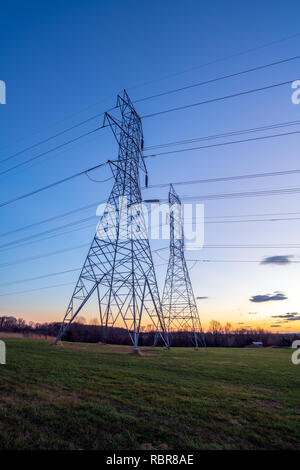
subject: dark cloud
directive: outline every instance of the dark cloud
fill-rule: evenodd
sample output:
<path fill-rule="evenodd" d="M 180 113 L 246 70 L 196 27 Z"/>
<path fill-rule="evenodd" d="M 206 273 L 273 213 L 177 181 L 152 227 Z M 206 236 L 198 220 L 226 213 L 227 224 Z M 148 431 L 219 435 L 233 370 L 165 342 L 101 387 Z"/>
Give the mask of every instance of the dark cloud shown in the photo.
<path fill-rule="evenodd" d="M 208 297 L 206 296 L 200 296 L 195 299 L 199 300 L 208 299 Z"/>
<path fill-rule="evenodd" d="M 292 312 L 294 313 L 288 313 L 280 315 L 273 315 L 272 318 L 279 318 L 285 321 L 283 322 L 285 323 L 300 320 L 300 313 L 296 312 Z"/>
<path fill-rule="evenodd" d="M 295 257 L 292 255 L 278 255 L 276 256 L 272 256 L 264 258 L 261 262 L 261 264 L 270 264 L 285 265 L 291 263 L 291 258 Z"/>
<path fill-rule="evenodd" d="M 269 326 L 272 328 L 282 327 L 280 326 L 282 325 L 277 324 Z"/>
<path fill-rule="evenodd" d="M 258 303 L 272 301 L 286 300 L 288 297 L 284 294 L 282 292 L 276 291 L 272 294 L 258 295 L 253 296 L 249 299 L 251 302 Z"/>

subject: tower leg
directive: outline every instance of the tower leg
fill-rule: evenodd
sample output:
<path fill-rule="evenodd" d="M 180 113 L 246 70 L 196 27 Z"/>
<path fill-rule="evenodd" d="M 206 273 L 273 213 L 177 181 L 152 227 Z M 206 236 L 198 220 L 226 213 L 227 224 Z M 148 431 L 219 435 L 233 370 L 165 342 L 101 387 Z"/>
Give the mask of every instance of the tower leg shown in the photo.
<path fill-rule="evenodd" d="M 194 335 L 195 349 L 197 350 L 199 349 L 198 344 L 198 336 L 196 332 L 194 330 Z"/>

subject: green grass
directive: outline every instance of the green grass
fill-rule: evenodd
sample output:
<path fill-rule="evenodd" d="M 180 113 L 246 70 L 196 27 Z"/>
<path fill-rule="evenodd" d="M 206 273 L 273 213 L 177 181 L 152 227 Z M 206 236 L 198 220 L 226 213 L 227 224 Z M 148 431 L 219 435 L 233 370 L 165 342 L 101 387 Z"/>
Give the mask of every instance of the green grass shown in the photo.
<path fill-rule="evenodd" d="M 217 449 L 300 449 L 300 366 L 291 364 L 291 349 L 233 349 L 213 348 L 206 351 L 181 348 L 169 350 L 143 348 L 150 356 L 135 356 L 128 353 L 128 347 L 87 344 L 75 344 L 62 347 L 53 347 L 46 341 L 20 339 L 7 339 L 7 365 L 0 366 L 0 449 L 97 449 L 120 450 L 141 449 L 150 444 L 155 448 L 161 446 L 173 450 Z"/>

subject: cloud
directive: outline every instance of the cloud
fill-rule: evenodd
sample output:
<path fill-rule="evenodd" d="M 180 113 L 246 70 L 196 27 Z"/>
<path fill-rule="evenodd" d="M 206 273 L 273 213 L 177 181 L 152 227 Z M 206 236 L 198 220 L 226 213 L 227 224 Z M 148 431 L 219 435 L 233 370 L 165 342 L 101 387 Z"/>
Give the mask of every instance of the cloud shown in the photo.
<path fill-rule="evenodd" d="M 273 256 L 267 257 L 262 260 L 260 264 L 270 264 L 285 265 L 291 263 L 291 258 L 295 257 L 292 255 L 276 255 L 278 256 Z"/>
<path fill-rule="evenodd" d="M 257 312 L 248 312 L 249 315 L 253 315 L 257 314 Z"/>
<path fill-rule="evenodd" d="M 199 300 L 208 299 L 208 297 L 206 296 L 200 296 L 195 299 Z"/>
<path fill-rule="evenodd" d="M 284 323 L 300 320 L 300 313 L 296 312 L 292 312 L 294 313 L 288 313 L 280 315 L 274 315 L 270 318 L 279 318 L 284 320 Z"/>
<path fill-rule="evenodd" d="M 271 328 L 275 328 L 280 327 L 282 326 L 280 324 L 276 324 L 274 325 L 270 325 Z"/>
<path fill-rule="evenodd" d="M 284 294 L 282 292 L 276 291 L 272 294 L 258 295 L 253 296 L 249 299 L 251 302 L 258 303 L 272 301 L 286 300 L 288 297 Z"/>

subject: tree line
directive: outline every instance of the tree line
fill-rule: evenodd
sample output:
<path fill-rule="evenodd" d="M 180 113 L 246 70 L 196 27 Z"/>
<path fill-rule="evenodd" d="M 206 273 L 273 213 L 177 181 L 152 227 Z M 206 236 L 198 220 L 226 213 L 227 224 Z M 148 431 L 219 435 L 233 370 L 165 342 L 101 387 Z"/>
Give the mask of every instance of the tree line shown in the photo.
<path fill-rule="evenodd" d="M 261 342 L 264 347 L 289 347 L 295 339 L 300 339 L 300 335 L 295 334 L 270 332 L 263 329 L 240 328 L 236 329 L 229 323 L 224 325 L 214 320 L 212 320 L 207 331 L 203 333 L 207 347 L 248 347 L 253 345 L 253 342 Z M 112 327 L 105 328 L 96 323 L 96 320 L 91 321 L 91 324 L 87 324 L 84 318 L 79 317 L 76 322 L 73 322 L 68 329 L 62 339 L 66 341 L 75 342 L 88 342 L 92 343 L 103 342 L 111 344 L 130 345 L 131 343 L 126 328 Z M 31 322 L 27 323 L 24 319 L 11 316 L 0 316 L 0 332 L 11 333 L 19 333 L 25 337 L 35 335 L 47 339 L 56 337 L 59 331 L 60 323 L 56 322 L 45 323 Z M 171 345 L 175 347 L 183 347 L 194 346 L 191 337 L 188 331 L 172 331 L 170 336 L 171 340 Z M 153 325 L 141 326 L 140 341 L 140 346 L 151 346 L 154 344 L 155 332 Z M 160 347 L 164 344 L 159 336 L 157 343 Z"/>

